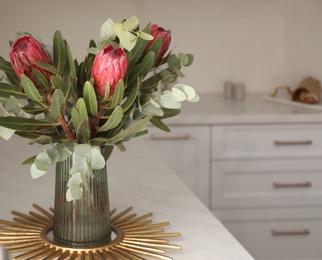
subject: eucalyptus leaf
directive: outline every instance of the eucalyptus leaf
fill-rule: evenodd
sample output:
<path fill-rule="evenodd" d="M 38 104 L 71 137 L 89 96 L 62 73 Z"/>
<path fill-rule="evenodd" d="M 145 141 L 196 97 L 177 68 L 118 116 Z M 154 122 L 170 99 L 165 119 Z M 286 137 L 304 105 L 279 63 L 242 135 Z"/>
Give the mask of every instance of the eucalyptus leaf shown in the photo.
<path fill-rule="evenodd" d="M 77 184 L 72 184 L 67 190 L 66 195 L 66 199 L 67 201 L 71 201 L 76 200 L 81 198 L 83 193 L 83 189 L 76 185 Z"/>
<path fill-rule="evenodd" d="M 177 109 L 181 107 L 181 103 L 179 101 L 175 100 L 171 91 L 167 90 L 164 90 L 160 98 L 160 101 L 161 105 L 167 108 Z"/>
<path fill-rule="evenodd" d="M 3 139 L 7 141 L 8 140 L 15 134 L 15 130 L 11 129 L 1 126 L 0 127 L 0 135 Z"/>
<path fill-rule="evenodd" d="M 139 37 L 144 40 L 149 41 L 154 39 L 152 35 L 144 32 L 143 31 L 139 31 L 138 34 Z"/>
<path fill-rule="evenodd" d="M 187 97 L 185 93 L 181 90 L 178 88 L 172 88 L 172 90 L 173 96 L 175 100 L 181 102 L 187 99 Z"/>
<path fill-rule="evenodd" d="M 90 154 L 90 158 L 89 162 L 93 170 L 99 170 L 103 168 L 104 168 L 105 164 L 105 159 L 100 150 L 100 149 L 93 147 L 91 150 Z"/>
<path fill-rule="evenodd" d="M 45 173 L 46 175 L 46 171 L 41 170 L 37 169 L 36 165 L 35 164 L 34 162 L 31 166 L 30 170 L 32 178 L 35 179 L 40 177 L 44 175 Z"/>
<path fill-rule="evenodd" d="M 78 186 L 82 181 L 81 176 L 81 172 L 76 172 L 72 174 L 71 175 L 71 176 L 68 181 L 67 186 L 67 187 L 71 187 L 73 183 L 74 184 Z"/>
<path fill-rule="evenodd" d="M 123 48 L 129 51 L 131 51 L 134 47 L 136 45 L 137 37 L 136 35 L 129 31 L 125 29 L 123 29 L 123 24 L 115 23 L 112 27 L 117 36 L 120 40 L 120 42 Z"/>
<path fill-rule="evenodd" d="M 103 39 L 107 39 L 107 38 L 115 36 L 112 26 L 114 23 L 112 19 L 110 17 L 109 19 L 105 21 L 102 25 L 100 29 L 100 37 Z"/>
<path fill-rule="evenodd" d="M 122 27 L 123 30 L 132 30 L 136 29 L 139 25 L 139 19 L 138 21 L 137 17 L 133 16 L 129 18 L 124 21 Z"/>

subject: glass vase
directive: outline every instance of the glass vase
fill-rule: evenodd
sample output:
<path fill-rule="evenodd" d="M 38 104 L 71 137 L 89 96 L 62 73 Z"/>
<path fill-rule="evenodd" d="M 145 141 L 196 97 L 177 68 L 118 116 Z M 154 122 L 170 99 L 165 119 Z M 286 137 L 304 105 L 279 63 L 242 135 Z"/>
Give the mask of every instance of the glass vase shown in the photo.
<path fill-rule="evenodd" d="M 56 164 L 55 196 L 54 211 L 53 235 L 54 241 L 59 244 L 75 248 L 85 248 L 96 247 L 110 241 L 111 237 L 111 228 L 108 191 L 108 185 L 106 165 L 102 170 L 93 170 L 94 178 L 88 177 L 89 190 L 83 189 L 83 194 L 80 200 L 67 201 L 66 198 L 67 184 L 70 177 L 70 170 L 72 166 L 72 155 L 69 158 Z"/>

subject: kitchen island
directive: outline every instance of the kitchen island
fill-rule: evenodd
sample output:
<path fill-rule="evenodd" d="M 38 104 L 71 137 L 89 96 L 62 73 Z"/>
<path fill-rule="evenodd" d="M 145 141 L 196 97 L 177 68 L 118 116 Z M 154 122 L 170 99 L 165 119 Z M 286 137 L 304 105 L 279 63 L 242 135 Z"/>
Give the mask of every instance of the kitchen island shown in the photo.
<path fill-rule="evenodd" d="M 166 255 L 176 260 L 213 260 L 249 260 L 254 259 L 227 230 L 218 220 L 185 185 L 170 168 L 143 143 L 139 141 L 126 143 L 127 151 L 123 153 L 115 150 L 108 163 L 109 186 L 111 207 L 121 211 L 133 205 L 133 212 L 139 216 L 152 212 L 153 214 L 152 221 L 156 223 L 167 221 L 171 223 L 165 232 L 180 232 L 182 237 L 171 239 L 170 243 L 182 246 L 182 250 L 176 251 L 167 251 Z M 50 170 L 44 177 L 34 180 L 30 177 L 29 166 L 21 166 L 22 161 L 40 150 L 35 146 L 28 146 L 22 138 L 15 137 L 8 142 L 1 140 L 0 144 L 2 148 L 0 159 L 1 168 L 0 173 L 1 178 L 0 185 L 0 219 L 12 220 L 11 210 L 27 213 L 33 209 L 31 204 L 36 203 L 46 209 L 53 206 L 54 190 L 54 169 Z"/>

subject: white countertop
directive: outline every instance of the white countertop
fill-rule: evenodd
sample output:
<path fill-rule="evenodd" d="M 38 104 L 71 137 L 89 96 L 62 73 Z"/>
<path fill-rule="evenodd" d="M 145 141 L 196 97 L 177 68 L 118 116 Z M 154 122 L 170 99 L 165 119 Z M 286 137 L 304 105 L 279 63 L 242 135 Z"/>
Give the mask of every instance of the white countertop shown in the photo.
<path fill-rule="evenodd" d="M 217 219 L 196 197 L 168 167 L 139 141 L 127 143 L 127 152 L 114 151 L 108 163 L 109 184 L 111 208 L 116 208 L 121 211 L 130 206 L 134 207 L 134 212 L 140 215 L 152 212 L 154 223 L 168 221 L 172 224 L 165 230 L 169 232 L 181 232 L 183 237 L 172 239 L 170 243 L 181 245 L 183 249 L 179 251 L 167 251 L 167 255 L 176 260 L 213 260 L 249 260 L 253 259 L 248 253 Z M 1 168 L 0 173 L 1 178 L 0 185 L 0 219 L 12 220 L 11 209 L 26 213 L 32 210 L 32 204 L 36 203 L 47 209 L 53 205 L 54 181 L 53 171 L 36 180 L 32 180 L 28 166 L 21 166 L 21 162 L 28 157 L 39 151 L 36 145 L 28 146 L 22 138 L 14 137 L 14 139 L 7 142 L 1 140 L 0 144 L 2 148 L 0 159 Z"/>
<path fill-rule="evenodd" d="M 225 99 L 222 94 L 200 94 L 200 102 L 194 103 L 184 102 L 179 116 L 167 119 L 166 123 L 174 125 L 208 125 L 245 124 L 260 123 L 264 124 L 285 123 L 322 123 L 322 110 L 310 109 L 306 108 L 298 103 L 299 106 L 293 106 L 266 101 L 262 98 L 270 96 L 267 94 L 256 94 L 246 94 L 245 100 L 241 101 L 230 99 Z M 315 105 L 305 105 L 314 107 Z"/>

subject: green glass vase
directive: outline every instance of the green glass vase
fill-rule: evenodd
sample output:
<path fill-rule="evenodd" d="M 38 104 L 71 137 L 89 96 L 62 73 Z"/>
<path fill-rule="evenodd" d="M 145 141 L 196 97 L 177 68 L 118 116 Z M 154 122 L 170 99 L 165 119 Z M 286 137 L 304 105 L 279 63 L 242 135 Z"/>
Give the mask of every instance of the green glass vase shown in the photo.
<path fill-rule="evenodd" d="M 59 244 L 75 248 L 85 248 L 96 247 L 110 241 L 111 237 L 111 228 L 109 204 L 107 171 L 106 166 L 102 169 L 93 171 L 95 177 L 93 178 L 88 177 L 89 190 L 83 189 L 83 195 L 81 199 L 72 201 L 67 201 L 66 199 L 67 183 L 70 177 L 70 170 L 72 166 L 72 157 L 70 156 L 67 160 L 56 163 L 55 197 L 53 232 L 54 241 Z"/>

